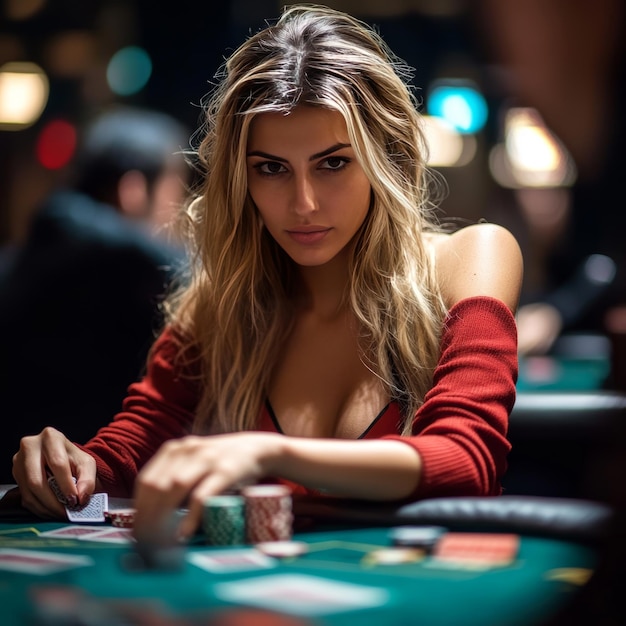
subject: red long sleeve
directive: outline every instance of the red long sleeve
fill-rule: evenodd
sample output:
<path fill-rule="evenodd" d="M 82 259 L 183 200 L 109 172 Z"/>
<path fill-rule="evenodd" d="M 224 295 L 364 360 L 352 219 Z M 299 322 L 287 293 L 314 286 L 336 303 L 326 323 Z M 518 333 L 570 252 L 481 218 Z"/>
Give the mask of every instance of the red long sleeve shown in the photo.
<path fill-rule="evenodd" d="M 403 437 L 398 434 L 398 407 L 393 402 L 366 433 L 363 438 L 394 438 L 412 446 L 420 455 L 423 468 L 420 484 L 412 498 L 448 495 L 495 495 L 500 493 L 500 480 L 506 468 L 506 456 L 510 447 L 506 437 L 509 415 L 514 402 L 517 371 L 516 327 L 512 313 L 501 301 L 491 298 L 477 297 L 464 300 L 450 309 L 442 336 L 442 351 L 434 376 L 434 384 L 414 420 L 413 436 Z M 99 430 L 95 437 L 82 447 L 95 457 L 100 482 L 111 495 L 130 496 L 137 473 L 166 440 L 183 436 L 190 432 L 200 392 L 196 371 L 180 371 L 175 362 L 180 343 L 169 329 L 156 342 L 146 375 L 142 381 L 131 386 L 122 410 L 109 425 Z M 276 426 L 262 407 L 259 429 L 276 431 Z"/>
<path fill-rule="evenodd" d="M 418 452 L 422 460 L 423 472 L 419 485 L 412 498 L 459 495 L 497 495 L 501 493 L 500 481 L 506 469 L 506 457 L 511 447 L 506 437 L 509 417 L 515 400 L 515 387 L 518 372 L 516 327 L 513 314 L 501 301 L 487 297 L 474 297 L 459 302 L 449 311 L 441 341 L 441 355 L 434 374 L 433 386 L 415 417 L 413 432 L 414 436 L 408 437 L 389 435 L 385 437 L 404 441 Z"/>

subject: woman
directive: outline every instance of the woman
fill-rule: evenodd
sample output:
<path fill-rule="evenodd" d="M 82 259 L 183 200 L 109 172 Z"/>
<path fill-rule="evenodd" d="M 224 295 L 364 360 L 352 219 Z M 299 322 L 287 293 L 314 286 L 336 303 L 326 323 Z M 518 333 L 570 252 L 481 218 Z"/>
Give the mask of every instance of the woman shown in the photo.
<path fill-rule="evenodd" d="M 247 40 L 226 63 L 221 81 L 207 104 L 206 132 L 197 154 L 206 171 L 202 189 L 185 213 L 197 263 L 187 288 L 170 299 L 168 324 L 153 347 L 145 379 L 131 387 L 121 413 L 84 446 L 76 446 L 52 428 L 23 439 L 13 467 L 25 507 L 42 516 L 61 516 L 64 512 L 45 482 L 51 472 L 66 495 L 80 502 L 95 490 L 135 497 L 137 535 L 185 501 L 190 509 L 179 530 L 182 536 L 191 535 L 200 523 L 203 500 L 209 495 L 273 477 L 291 483 L 296 491 L 313 490 L 339 496 L 398 501 L 436 495 L 499 494 L 509 445 L 506 439 L 508 417 L 514 401 L 517 369 L 515 315 L 523 267 L 519 247 L 509 232 L 495 225 L 476 224 L 446 235 L 435 223 L 428 200 L 424 141 L 414 100 L 404 81 L 405 69 L 373 31 L 359 21 L 326 7 L 288 7 L 278 21 Z"/>

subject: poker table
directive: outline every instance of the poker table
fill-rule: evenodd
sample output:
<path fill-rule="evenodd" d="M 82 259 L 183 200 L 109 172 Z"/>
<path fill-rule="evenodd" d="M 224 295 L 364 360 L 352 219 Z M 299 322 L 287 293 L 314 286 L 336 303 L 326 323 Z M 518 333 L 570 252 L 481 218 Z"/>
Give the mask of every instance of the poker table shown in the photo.
<path fill-rule="evenodd" d="M 571 392 L 585 392 L 614 387 L 612 368 L 616 365 L 613 361 L 614 349 L 610 337 L 604 334 L 588 332 L 570 332 L 559 337 L 548 354 L 539 356 L 519 356 L 518 392 L 554 391 Z"/>
<path fill-rule="evenodd" d="M 514 525 L 505 528 L 520 533 L 518 554 L 509 563 L 477 568 L 438 563 L 430 555 L 415 561 L 392 564 L 371 559 L 378 549 L 390 547 L 392 529 L 415 522 L 417 518 L 397 516 L 377 525 L 375 516 L 368 518 L 354 511 L 343 519 L 308 516 L 305 508 L 303 522 L 296 525 L 293 539 L 308 546 L 305 554 L 250 564 L 244 556 L 255 550 L 253 546 L 209 546 L 200 534 L 181 549 L 181 561 L 172 569 L 143 569 L 132 566 L 135 549 L 132 543 L 107 543 L 41 534 L 64 526 L 68 523 L 19 520 L 0 522 L 0 564 L 7 550 L 25 550 L 30 555 L 78 556 L 82 561 L 78 566 L 46 574 L 0 570 L 0 622 L 4 626 L 57 626 L 75 624 L 114 626 L 120 624 L 255 626 L 323 625 L 346 624 L 389 626 L 415 624 L 434 625 L 495 626 L 539 624 L 566 604 L 591 575 L 599 557 L 592 541 L 568 532 L 537 533 L 530 524 L 527 534 Z M 223 568 L 209 570 L 192 563 L 193 555 L 208 555 Z M 473 532 L 503 532 L 505 527 L 477 528 L 462 521 L 453 531 L 466 528 Z M 524 502 L 508 502 L 516 512 L 524 510 Z M 570 529 L 581 529 L 580 520 L 569 520 Z"/>
<path fill-rule="evenodd" d="M 610 374 L 611 364 L 607 356 L 598 355 L 594 356 L 537 356 L 519 357 L 519 375 L 516 388 L 518 392 L 557 391 L 581 392 L 602 389 L 606 384 Z"/>

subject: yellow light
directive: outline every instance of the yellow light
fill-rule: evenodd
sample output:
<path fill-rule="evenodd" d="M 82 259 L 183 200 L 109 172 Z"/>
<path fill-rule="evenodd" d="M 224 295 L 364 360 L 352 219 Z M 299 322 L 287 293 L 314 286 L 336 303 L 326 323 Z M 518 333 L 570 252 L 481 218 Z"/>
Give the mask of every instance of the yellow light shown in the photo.
<path fill-rule="evenodd" d="M 456 130 L 453 125 L 442 118 L 437 116 L 423 115 L 423 129 L 428 150 L 428 166 L 436 168 L 441 167 L 461 167 L 471 163 L 477 151 L 477 143 L 474 135 L 463 134 Z"/>
<path fill-rule="evenodd" d="M 534 108 L 511 108 L 507 114 L 505 124 L 505 144 L 506 156 L 512 177 L 520 187 L 558 187 L 571 185 L 575 177 L 575 168 L 569 153 L 554 134 L 548 129 L 540 115 Z"/>
<path fill-rule="evenodd" d="M 432 167 L 451 167 L 457 165 L 463 153 L 463 142 L 459 133 L 455 130 L 453 126 L 441 118 L 433 116 L 426 115 L 422 117 L 424 122 L 423 128 L 429 153 L 428 165 Z"/>
<path fill-rule="evenodd" d="M 47 77 L 41 68 L 37 64 L 26 62 L 10 62 L 0 67 L 0 130 L 19 130 L 29 127 L 38 120 L 46 105 L 48 97 L 49 85 Z"/>

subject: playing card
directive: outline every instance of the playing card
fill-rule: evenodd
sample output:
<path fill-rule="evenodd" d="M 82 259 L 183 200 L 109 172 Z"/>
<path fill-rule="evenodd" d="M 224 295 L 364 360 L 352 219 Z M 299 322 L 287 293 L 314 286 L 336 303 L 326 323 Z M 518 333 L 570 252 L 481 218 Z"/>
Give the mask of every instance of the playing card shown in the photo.
<path fill-rule="evenodd" d="M 108 497 L 106 493 L 97 493 L 92 495 L 87 503 L 80 507 L 70 507 L 66 506 L 66 513 L 69 521 L 81 523 L 100 522 L 105 522 L 105 513 L 108 509 Z"/>
<path fill-rule="evenodd" d="M 51 475 L 48 479 L 48 484 L 51 489 L 57 498 L 61 503 L 65 505 L 69 505 L 69 501 L 63 493 L 60 488 L 55 477 Z M 75 477 L 72 477 L 75 485 L 77 481 Z"/>
<path fill-rule="evenodd" d="M 358 585 L 306 575 L 294 574 L 278 574 L 257 578 L 250 578 L 231 582 L 217 583 L 213 588 L 216 596 L 227 601 L 247 605 L 253 605 L 295 614 L 304 615 L 326 614 L 374 607 L 386 604 L 389 600 L 389 592 L 384 588 Z"/>
<path fill-rule="evenodd" d="M 277 560 L 262 553 L 255 549 L 249 549 L 244 549 L 226 550 L 199 552 L 192 552 L 187 557 L 188 561 L 196 566 L 211 572 L 225 572 L 260 569 L 275 567 L 277 564 Z"/>
<path fill-rule="evenodd" d="M 132 534 L 133 532 L 132 528 L 118 528 L 114 527 L 104 529 L 100 528 L 97 532 L 93 532 L 79 537 L 81 540 L 98 542 L 113 543 L 128 544 L 135 541 Z"/>
<path fill-rule="evenodd" d="M 17 572 L 38 575 L 45 575 L 72 568 L 93 565 L 94 561 L 90 557 L 81 555 L 71 555 L 39 551 L 12 549 L 0 549 L 0 569 Z"/>
<path fill-rule="evenodd" d="M 433 565 L 445 564 L 480 568 L 499 567 L 511 564 L 518 555 L 520 538 L 517 534 L 501 533 L 460 533 L 450 532 L 442 536 L 435 547 L 433 553 Z"/>
<path fill-rule="evenodd" d="M 99 532 L 103 531 L 103 526 L 68 525 L 63 527 L 47 531 L 41 532 L 39 536 L 42 537 L 69 538 L 76 538 L 80 539 Z"/>

